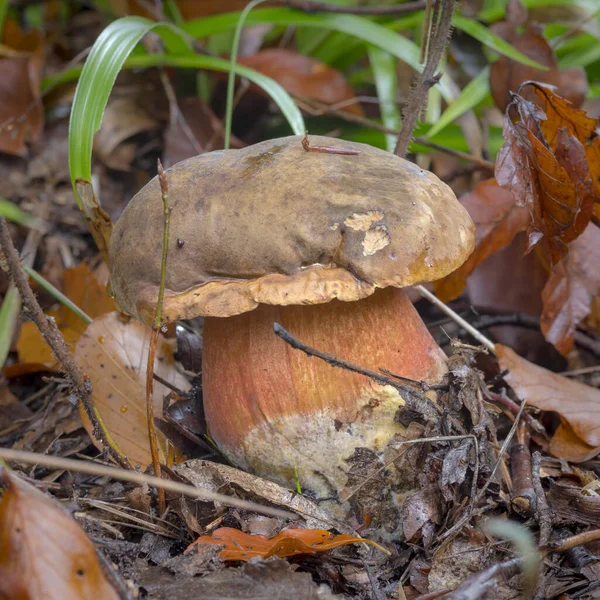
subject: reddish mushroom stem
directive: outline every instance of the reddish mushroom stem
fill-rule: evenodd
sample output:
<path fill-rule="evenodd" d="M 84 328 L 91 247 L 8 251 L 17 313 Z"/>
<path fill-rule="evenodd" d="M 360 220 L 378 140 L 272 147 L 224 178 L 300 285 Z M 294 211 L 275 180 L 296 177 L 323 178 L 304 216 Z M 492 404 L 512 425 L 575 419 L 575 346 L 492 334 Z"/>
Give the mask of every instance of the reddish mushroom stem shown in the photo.
<path fill-rule="evenodd" d="M 345 481 L 346 460 L 359 446 L 379 450 L 403 427 L 393 417 L 404 402 L 396 389 L 376 384 L 367 377 L 335 368 L 292 349 L 273 333 L 273 323 L 277 321 L 308 344 L 374 370 L 382 367 L 411 379 L 437 383 L 446 371 L 445 356 L 433 339 L 410 301 L 402 290 L 388 288 L 358 302 L 347 303 L 336 301 L 314 306 L 259 306 L 256 310 L 225 319 L 206 318 L 204 328 L 203 382 L 205 412 L 211 436 L 232 461 L 257 473 L 293 485 L 297 471 L 301 484 L 325 495 L 338 491 Z"/>

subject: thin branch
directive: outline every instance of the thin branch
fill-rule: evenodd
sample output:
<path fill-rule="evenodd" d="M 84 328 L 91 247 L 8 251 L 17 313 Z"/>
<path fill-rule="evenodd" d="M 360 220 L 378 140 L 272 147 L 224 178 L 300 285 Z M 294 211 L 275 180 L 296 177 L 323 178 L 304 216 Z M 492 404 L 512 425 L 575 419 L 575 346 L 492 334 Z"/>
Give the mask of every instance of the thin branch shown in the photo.
<path fill-rule="evenodd" d="M 395 154 L 401 157 L 405 157 L 419 116 L 422 112 L 427 103 L 429 90 L 440 81 L 442 73 L 436 73 L 441 59 L 449 40 L 452 22 L 452 16 L 456 0 L 428 0 L 433 3 L 431 14 L 431 31 L 423 38 L 428 40 L 427 60 L 418 82 L 412 93 L 404 112 L 402 126 L 398 138 L 395 150 Z"/>
<path fill-rule="evenodd" d="M 296 515 L 289 512 L 264 506 L 207 490 L 197 488 L 193 486 L 148 475 L 135 471 L 106 466 L 89 461 L 76 460 L 5 448 L 0 448 L 0 457 L 8 461 L 37 465 L 54 469 L 58 469 L 100 477 L 106 477 L 139 485 L 145 484 L 171 492 L 206 501 L 211 501 L 248 510 L 252 510 L 265 515 L 287 519 L 297 519 Z"/>
<path fill-rule="evenodd" d="M 458 314 L 439 299 L 422 285 L 414 286 L 421 294 L 424 297 L 439 308 L 450 317 L 471 335 L 480 343 L 492 352 L 495 352 L 495 347 L 494 343 L 482 334 Z"/>
<path fill-rule="evenodd" d="M 405 14 L 422 10 L 426 8 L 426 0 L 421 0 L 388 6 L 344 6 L 309 0 L 272 0 L 273 3 L 282 4 L 294 9 L 309 13 L 322 12 L 376 16 Z"/>
<path fill-rule="evenodd" d="M 393 135 L 397 135 L 397 132 L 376 121 L 340 109 L 315 100 L 303 97 L 293 94 L 294 99 L 304 111 L 315 116 L 330 115 L 337 117 L 348 122 L 355 123 L 382 133 Z M 482 169 L 493 172 L 495 168 L 495 162 L 486 160 L 476 156 L 457 150 L 443 146 L 423 137 L 416 137 L 414 142 L 421 145 L 472 163 Z"/>
<path fill-rule="evenodd" d="M 550 544 L 545 549 L 546 553 L 557 552 L 564 552 L 580 545 L 588 544 L 600 540 L 600 529 L 595 529 L 590 531 L 584 532 Z"/>
<path fill-rule="evenodd" d="M 544 546 L 549 542 L 551 533 L 552 523 L 551 511 L 548 504 L 540 479 L 541 453 L 535 450 L 532 457 L 532 481 L 534 490 L 536 494 L 536 508 L 537 518 L 540 530 L 539 541 L 539 545 Z"/>
<path fill-rule="evenodd" d="M 305 344 L 293 336 L 282 326 L 278 323 L 274 323 L 273 328 L 275 333 L 293 348 L 301 351 L 309 356 L 313 356 L 319 358 L 332 366 L 342 368 L 368 377 L 377 383 L 384 385 L 389 385 L 393 387 L 401 393 L 406 395 L 406 405 L 415 409 L 429 417 L 437 417 L 440 409 L 416 388 L 406 384 L 398 380 L 383 374 L 341 359 L 332 354 L 315 349 Z M 415 401 L 419 401 L 419 405 L 415 407 Z M 418 387 L 421 382 L 415 382 Z"/>
<path fill-rule="evenodd" d="M 62 334 L 54 321 L 48 319 L 42 310 L 29 284 L 28 279 L 20 262 L 19 256 L 14 246 L 4 217 L 0 217 L 0 244 L 8 265 L 10 275 L 20 294 L 25 308 L 37 326 L 40 332 L 61 364 L 91 423 L 95 439 L 107 448 L 111 457 L 123 466 L 131 468 L 133 466 L 112 438 L 93 402 L 91 382 L 74 359 Z"/>

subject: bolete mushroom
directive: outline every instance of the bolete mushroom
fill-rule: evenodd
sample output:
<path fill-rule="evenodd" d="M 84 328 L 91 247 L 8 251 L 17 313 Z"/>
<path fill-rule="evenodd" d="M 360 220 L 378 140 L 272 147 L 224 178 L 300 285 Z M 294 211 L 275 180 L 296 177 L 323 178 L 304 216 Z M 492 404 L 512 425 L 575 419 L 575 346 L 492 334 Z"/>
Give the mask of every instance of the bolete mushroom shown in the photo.
<path fill-rule="evenodd" d="M 211 152 L 180 162 L 167 171 L 171 209 L 169 256 L 163 314 L 168 321 L 204 316 L 203 395 L 209 434 L 233 464 L 291 486 L 296 480 L 322 497 L 339 491 L 346 481 L 347 461 L 360 446 L 379 451 L 404 427 L 393 418 L 403 401 L 398 391 L 293 350 L 272 332 L 275 320 L 306 343 L 372 369 L 385 368 L 404 377 L 438 383 L 446 371 L 445 355 L 435 342 L 401 287 L 441 278 L 459 267 L 474 249 L 474 225 L 448 186 L 431 173 L 390 153 L 366 145 L 312 136 L 311 142 L 360 152 L 349 155 L 305 151 L 298 135 L 259 143 L 241 150 Z M 156 177 L 132 199 L 115 226 L 110 245 L 110 284 L 121 309 L 148 324 L 153 320 L 160 278 L 163 221 L 161 193 Z"/>

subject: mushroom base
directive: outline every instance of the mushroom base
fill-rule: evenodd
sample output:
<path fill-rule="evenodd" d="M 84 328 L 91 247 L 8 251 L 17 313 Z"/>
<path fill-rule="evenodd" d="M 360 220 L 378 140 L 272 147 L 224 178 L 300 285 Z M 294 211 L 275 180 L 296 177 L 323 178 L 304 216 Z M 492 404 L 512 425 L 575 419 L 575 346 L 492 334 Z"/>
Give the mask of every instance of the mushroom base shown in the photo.
<path fill-rule="evenodd" d="M 445 355 L 432 338 L 412 304 L 401 289 L 388 288 L 358 302 L 346 303 L 337 301 L 315 306 L 259 306 L 256 310 L 226 319 L 206 318 L 204 329 L 203 381 L 204 409 L 210 435 L 231 461 L 239 467 L 291 487 L 298 481 L 303 489 L 310 489 L 319 497 L 331 497 L 343 489 L 350 466 L 347 461 L 357 448 L 365 447 L 377 453 L 396 435 L 406 429 L 393 418 L 404 402 L 395 387 L 377 385 L 368 378 L 327 364 L 290 347 L 273 333 L 273 323 L 277 321 L 306 344 L 371 369 L 385 368 L 399 375 L 432 383 L 438 383 L 446 371 Z"/>

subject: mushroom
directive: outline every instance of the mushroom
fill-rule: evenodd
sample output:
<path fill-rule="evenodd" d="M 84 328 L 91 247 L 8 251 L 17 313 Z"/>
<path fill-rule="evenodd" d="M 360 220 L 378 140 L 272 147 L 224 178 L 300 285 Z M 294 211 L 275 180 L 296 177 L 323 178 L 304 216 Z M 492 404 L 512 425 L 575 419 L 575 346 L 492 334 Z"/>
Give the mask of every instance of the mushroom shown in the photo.
<path fill-rule="evenodd" d="M 366 145 L 312 136 L 311 142 L 360 152 L 348 155 L 306 151 L 298 135 L 264 142 L 239 150 L 211 152 L 180 162 L 167 171 L 171 207 L 169 253 L 163 314 L 167 321 L 204 317 L 203 384 L 204 408 L 210 436 L 233 464 L 292 487 L 296 481 L 322 498 L 342 490 L 347 478 L 348 462 L 358 447 L 379 451 L 404 427 L 393 417 L 405 401 L 394 387 L 376 384 L 366 377 L 337 368 L 292 349 L 272 332 L 277 321 L 305 343 L 372 369 L 384 368 L 409 378 L 437 384 L 447 371 L 446 360 L 402 288 L 443 277 L 460 266 L 474 249 L 474 225 L 450 188 L 431 173 L 392 154 Z M 133 198 L 114 227 L 109 250 L 111 287 L 121 310 L 149 324 L 154 316 L 160 278 L 163 221 L 160 185 L 156 177 Z"/>

